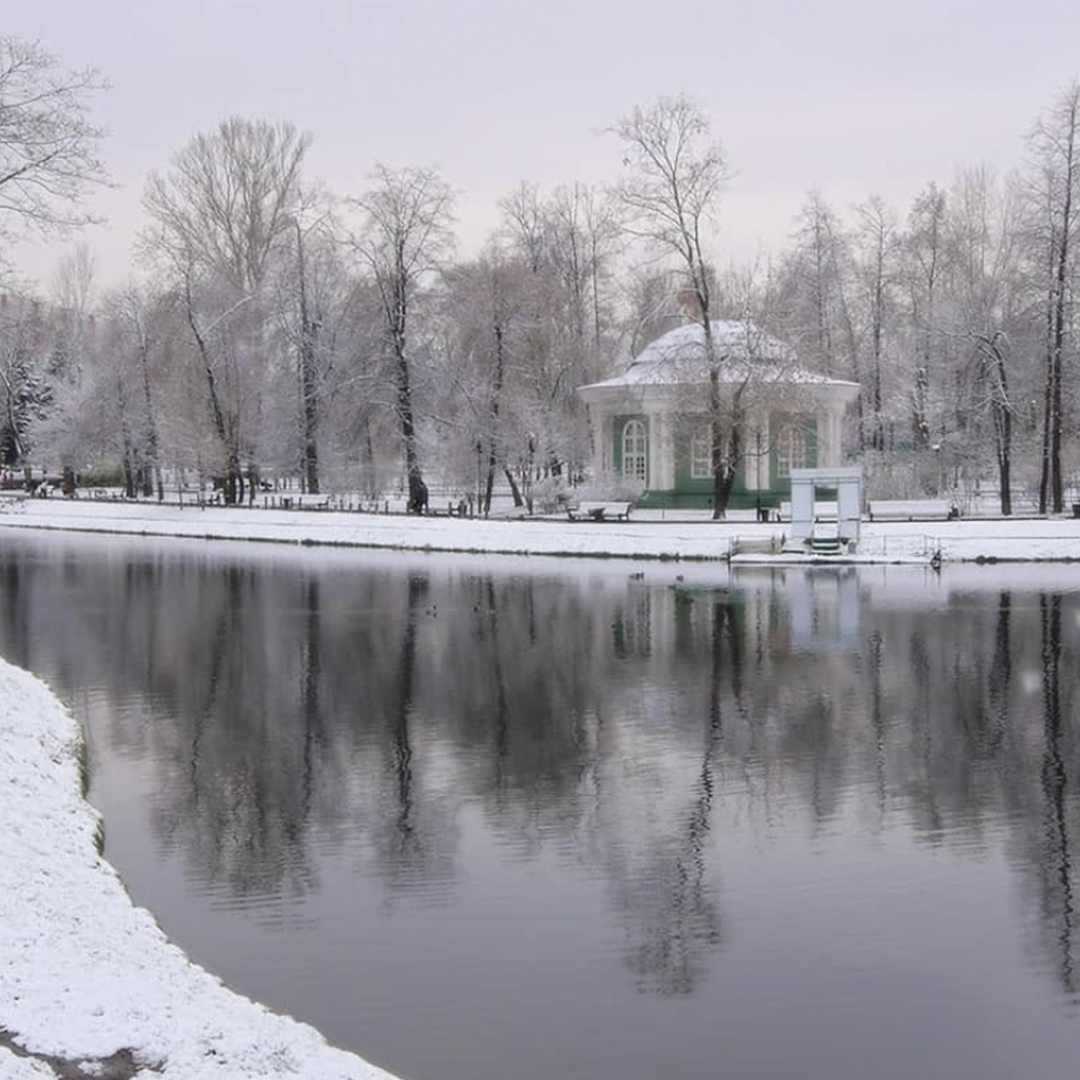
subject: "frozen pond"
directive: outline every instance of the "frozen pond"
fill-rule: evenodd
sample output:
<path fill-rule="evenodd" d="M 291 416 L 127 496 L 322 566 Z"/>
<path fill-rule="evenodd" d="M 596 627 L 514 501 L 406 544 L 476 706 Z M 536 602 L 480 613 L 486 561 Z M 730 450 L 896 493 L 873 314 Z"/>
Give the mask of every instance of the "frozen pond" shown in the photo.
<path fill-rule="evenodd" d="M 1080 1055 L 1075 863 L 1080 822 L 1080 567 L 764 569 L 379 555 L 76 537 L 5 537 L 0 548 L 0 654 L 46 677 L 89 729 L 93 800 L 106 816 L 106 855 L 179 945 L 235 988 L 317 1025 L 330 1039 L 414 1080 L 529 1080 L 747 1077 L 1071 1076 Z"/>

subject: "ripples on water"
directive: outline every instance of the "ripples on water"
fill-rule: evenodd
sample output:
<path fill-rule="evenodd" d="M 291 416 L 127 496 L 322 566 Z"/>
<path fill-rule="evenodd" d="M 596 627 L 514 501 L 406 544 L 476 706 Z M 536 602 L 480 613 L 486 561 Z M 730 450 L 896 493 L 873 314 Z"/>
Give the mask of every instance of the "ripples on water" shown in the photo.
<path fill-rule="evenodd" d="M 1072 1076 L 1080 1046 L 1075 960 L 1080 574 L 1073 570 L 786 570 L 781 572 L 610 565 L 318 554 L 146 542 L 4 538 L 0 638 L 3 655 L 44 675 L 71 703 L 89 731 L 95 801 L 105 813 L 108 856 L 179 944 L 238 989 L 317 1024 L 329 1037 L 417 1080 L 680 1077 Z"/>

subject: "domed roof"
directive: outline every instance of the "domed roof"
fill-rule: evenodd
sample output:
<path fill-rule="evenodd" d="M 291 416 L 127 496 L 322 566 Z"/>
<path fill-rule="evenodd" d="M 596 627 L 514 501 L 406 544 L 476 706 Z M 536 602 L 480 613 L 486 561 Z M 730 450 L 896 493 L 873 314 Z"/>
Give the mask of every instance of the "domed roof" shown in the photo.
<path fill-rule="evenodd" d="M 578 389 L 587 402 L 615 400 L 621 395 L 646 391 L 667 392 L 663 389 L 707 384 L 714 366 L 721 382 L 734 383 L 750 381 L 763 386 L 816 386 L 849 401 L 857 395 L 858 384 L 829 378 L 809 370 L 799 364 L 793 348 L 749 321 L 717 321 L 711 323 L 714 359 L 711 364 L 706 354 L 704 326 L 697 322 L 689 322 L 664 334 L 650 343 L 636 356 L 632 358 L 611 378 Z"/>
<path fill-rule="evenodd" d="M 756 362 L 792 364 L 796 361 L 795 351 L 785 343 L 766 333 L 749 321 L 717 321 L 710 324 L 716 362 Z M 667 332 L 647 345 L 626 367 L 626 372 L 636 368 L 648 369 L 666 365 L 686 365 L 699 368 L 707 362 L 704 326 L 698 322 L 690 322 Z"/>
<path fill-rule="evenodd" d="M 743 380 L 749 373 L 755 379 L 774 382 L 825 382 L 830 381 L 799 367 L 794 349 L 750 322 L 717 320 L 711 323 L 714 357 L 712 364 L 707 356 L 704 327 L 698 322 L 687 323 L 668 332 L 653 341 L 622 367 L 618 374 L 606 380 L 581 389 L 586 392 L 601 388 L 610 389 L 689 384 L 707 381 L 714 363 L 722 381 Z"/>

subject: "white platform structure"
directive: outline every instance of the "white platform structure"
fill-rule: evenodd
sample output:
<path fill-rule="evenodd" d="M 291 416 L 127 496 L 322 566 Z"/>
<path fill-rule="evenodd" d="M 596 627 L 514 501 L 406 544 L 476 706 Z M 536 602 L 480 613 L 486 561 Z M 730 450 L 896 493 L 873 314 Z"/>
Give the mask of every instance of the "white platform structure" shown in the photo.
<path fill-rule="evenodd" d="M 859 541 L 863 502 L 863 473 L 861 467 L 791 469 L 791 494 L 790 533 L 785 549 L 803 551 L 808 549 L 825 553 L 855 550 Z M 827 501 L 818 498 L 827 495 Z"/>

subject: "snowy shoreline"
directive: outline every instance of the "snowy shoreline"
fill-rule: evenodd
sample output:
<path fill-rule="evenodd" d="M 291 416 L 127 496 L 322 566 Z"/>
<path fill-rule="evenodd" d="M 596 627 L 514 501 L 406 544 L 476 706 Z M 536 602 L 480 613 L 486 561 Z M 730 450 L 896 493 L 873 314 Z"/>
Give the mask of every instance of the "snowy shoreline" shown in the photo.
<path fill-rule="evenodd" d="M 324 510 L 289 510 L 237 507 L 200 507 L 139 502 L 0 498 L 0 529 L 34 529 L 405 551 L 687 561 L 727 560 L 737 539 L 757 548 L 782 538 L 788 526 L 735 515 L 729 520 L 714 523 L 706 511 L 635 511 L 630 521 L 570 522 L 565 516 L 516 520 L 382 514 Z M 863 522 L 858 552 L 851 557 L 822 556 L 816 561 L 873 563 L 1080 561 L 1080 519 L 1062 518 L 965 518 L 947 521 Z M 791 562 L 808 561 L 807 556 L 734 555 L 735 560 Z"/>
<path fill-rule="evenodd" d="M 79 756 L 80 734 L 75 719 L 37 677 L 0 661 L 0 816 L 5 823 L 0 878 L 0 1076 L 17 1080 L 58 1076 L 50 1063 L 81 1068 L 74 1076 L 155 1076 L 185 1080 L 210 1077 L 246 1080 L 273 1075 L 350 1080 L 393 1080 L 391 1075 L 352 1054 L 331 1047 L 313 1027 L 275 1013 L 231 991 L 169 942 L 148 911 L 134 906 L 116 872 L 97 852 L 99 817 L 81 793 Z M 112 1058 L 112 1072 L 102 1068 Z"/>
<path fill-rule="evenodd" d="M 0 1077 L 27 1080 L 58 1075 L 53 1065 L 82 1063 L 70 1076 L 161 1076 L 189 1080 L 212 1076 L 240 1080 L 270 1075 L 393 1080 L 391 1075 L 352 1054 L 330 1047 L 316 1030 L 233 993 L 167 940 L 150 913 L 133 905 L 115 871 L 97 852 L 98 816 L 80 791 L 79 728 L 70 713 L 38 678 L 0 661 L 0 811 L 7 826 L 0 877 Z M 742 520 L 713 523 L 703 513 L 668 521 L 659 512 L 635 514 L 633 522 L 571 523 L 563 519 L 519 521 L 228 508 L 197 509 L 110 501 L 0 500 L 0 531 L 32 529 L 416 551 L 641 559 L 714 560 L 728 557 L 732 537 L 779 537 L 783 526 Z M 979 520 L 865 525 L 862 562 L 926 562 L 932 552 L 943 561 L 1080 562 L 1080 521 L 1071 519 Z"/>

